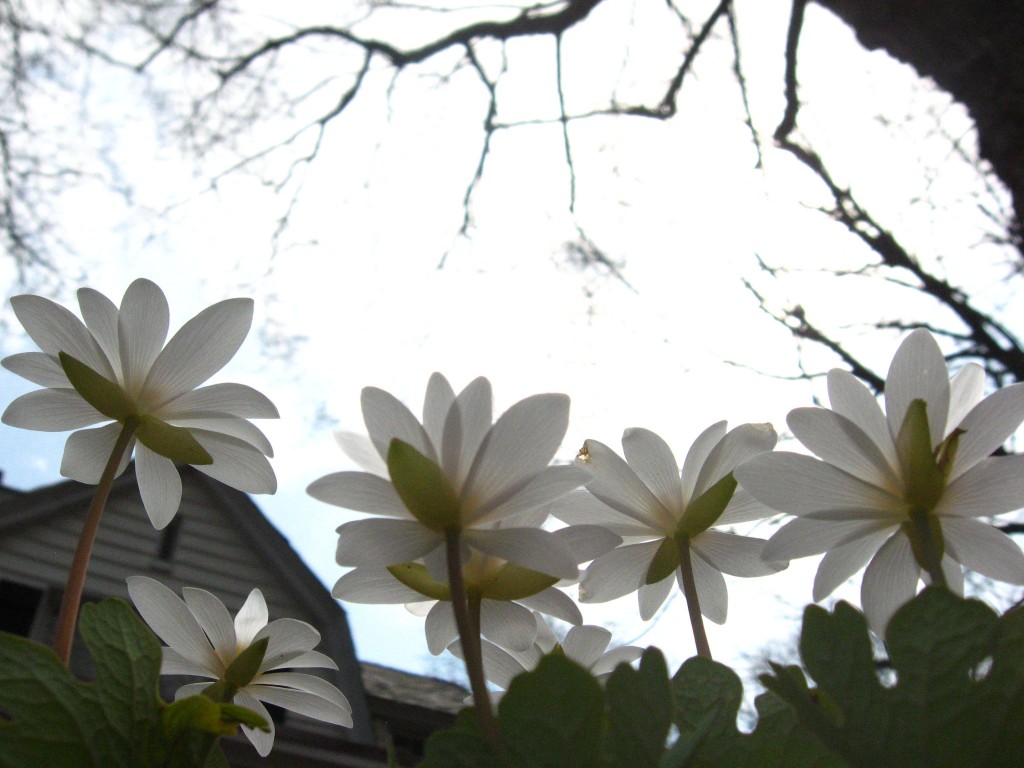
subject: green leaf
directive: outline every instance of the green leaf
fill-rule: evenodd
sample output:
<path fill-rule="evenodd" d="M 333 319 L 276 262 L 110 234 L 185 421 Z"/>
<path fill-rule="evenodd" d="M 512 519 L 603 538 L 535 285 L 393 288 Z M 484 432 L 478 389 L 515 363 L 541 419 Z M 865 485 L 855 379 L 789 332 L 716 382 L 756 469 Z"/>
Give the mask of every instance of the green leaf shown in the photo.
<path fill-rule="evenodd" d="M 655 648 L 649 648 L 642 654 L 639 671 L 626 664 L 620 665 L 608 678 L 605 688 L 609 711 L 607 751 L 616 766 L 635 768 L 656 768 L 662 756 L 672 721 L 672 696 L 667 667 L 663 655 Z"/>
<path fill-rule="evenodd" d="M 400 582 L 428 598 L 443 601 L 450 601 L 451 597 L 449 585 L 433 579 L 424 565 L 416 563 L 405 563 L 387 567 L 388 571 Z"/>
<path fill-rule="evenodd" d="M 429 529 L 442 532 L 450 528 L 460 528 L 461 521 L 459 500 L 439 466 L 410 445 L 396 438 L 391 441 L 388 452 L 387 461 L 390 478 L 401 500 L 417 520 Z"/>
<path fill-rule="evenodd" d="M 223 679 L 231 685 L 240 689 L 249 684 L 258 673 L 264 658 L 270 638 L 265 637 L 254 642 L 234 659 L 224 672 Z"/>
<path fill-rule="evenodd" d="M 715 524 L 730 502 L 737 486 L 737 482 L 731 472 L 717 482 L 687 506 L 679 525 L 679 531 L 692 538 L 703 532 Z"/>
<path fill-rule="evenodd" d="M 497 569 L 496 573 L 487 582 L 481 586 L 481 596 L 487 599 L 508 601 L 522 599 L 539 593 L 557 583 L 557 578 L 511 563 L 507 563 Z"/>
<path fill-rule="evenodd" d="M 960 599 L 943 588 L 929 587 L 898 611 L 887 628 L 887 643 L 896 682 L 887 688 L 878 678 L 863 614 L 842 602 L 830 613 L 814 606 L 806 610 L 800 649 L 808 672 L 818 688 L 802 690 L 778 674 L 762 680 L 791 704 L 803 723 L 855 766 L 903 768 L 1000 768 L 1024 765 L 1024 617 L 1018 608 L 1000 618 L 981 601 Z"/>
<path fill-rule="evenodd" d="M 672 575 L 680 565 L 679 552 L 679 546 L 674 539 L 664 539 L 653 557 L 645 578 L 645 584 L 649 585 L 657 583 Z"/>
<path fill-rule="evenodd" d="M 135 434 L 141 443 L 155 452 L 175 462 L 193 465 L 208 465 L 213 463 L 213 459 L 207 450 L 203 448 L 187 428 L 173 426 L 153 416 L 147 415 L 142 417 Z"/>
<path fill-rule="evenodd" d="M 536 768 L 593 768 L 600 765 L 605 725 L 604 700 L 600 686 L 591 674 L 561 654 L 545 656 L 534 671 L 517 676 L 500 702 L 498 712 L 501 731 L 512 765 Z"/>
<path fill-rule="evenodd" d="M 77 359 L 63 352 L 59 352 L 58 356 L 63 369 L 73 387 L 84 399 L 98 411 L 109 418 L 121 422 L 135 413 L 136 407 L 119 384 L 110 381 Z"/>
<path fill-rule="evenodd" d="M 770 694 L 761 695 L 756 701 L 758 720 L 754 731 L 749 734 L 740 733 L 737 727 L 737 717 L 742 698 L 742 685 L 737 675 L 727 667 L 699 656 L 686 661 L 673 678 L 674 721 L 679 730 L 679 739 L 662 760 L 662 768 L 731 768 L 847 768 L 847 763 L 828 751 L 795 717 L 792 709 Z"/>
<path fill-rule="evenodd" d="M 236 733 L 238 724 L 244 724 L 249 727 L 269 730 L 269 725 L 264 718 L 251 710 L 234 704 L 217 702 L 205 695 L 194 695 L 176 701 L 165 708 L 162 714 L 162 726 L 164 734 L 170 742 L 174 742 L 191 730 L 218 735 L 230 735 Z"/>
<path fill-rule="evenodd" d="M 49 648 L 12 634 L 0 633 L 0 753 L 0 768 L 38 768 L 43 765 L 64 768 L 143 768 L 199 766 L 221 766 L 216 737 L 192 729 L 176 730 L 173 740 L 164 731 L 163 713 L 167 707 L 157 696 L 161 658 L 160 643 L 126 603 L 113 599 L 83 606 L 79 626 L 96 668 L 96 680 L 88 684 L 73 677 Z M 236 713 L 229 709 L 224 716 L 233 717 Z"/>
<path fill-rule="evenodd" d="M 513 768 L 500 753 L 488 742 L 479 729 L 475 713 L 472 709 L 464 709 L 458 714 L 454 728 L 433 733 L 427 741 L 424 750 L 424 759 L 420 764 L 420 768 Z"/>
<path fill-rule="evenodd" d="M 925 400 L 915 399 L 909 406 L 897 438 L 897 451 L 905 481 L 905 501 L 913 508 L 927 512 L 932 510 L 941 498 L 945 485 L 945 478 L 934 457 Z"/>

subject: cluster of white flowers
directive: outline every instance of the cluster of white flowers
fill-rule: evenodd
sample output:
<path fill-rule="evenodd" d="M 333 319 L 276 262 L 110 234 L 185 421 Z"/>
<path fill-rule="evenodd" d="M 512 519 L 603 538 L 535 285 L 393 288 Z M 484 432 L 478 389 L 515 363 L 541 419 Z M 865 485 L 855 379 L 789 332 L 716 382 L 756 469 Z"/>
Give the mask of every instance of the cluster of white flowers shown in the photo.
<path fill-rule="evenodd" d="M 363 390 L 362 408 L 368 436 L 337 433 L 343 451 L 366 471 L 331 473 L 308 486 L 311 497 L 372 516 L 338 527 L 337 563 L 350 568 L 333 587 L 335 597 L 356 602 L 402 603 L 425 617 L 430 652 L 464 652 L 451 606 L 457 595 L 470 606 L 484 669 L 498 688 L 557 647 L 599 676 L 639 657 L 640 648 L 626 647 L 605 653 L 612 635 L 602 628 L 582 626 L 582 612 L 563 590 L 577 584 L 580 602 L 602 602 L 637 592 L 641 618 L 650 619 L 677 582 L 689 606 L 698 652 L 707 653 L 700 616 L 724 623 L 729 603 L 724 575 L 751 577 L 774 574 L 796 558 L 824 553 L 812 590 L 819 601 L 866 566 L 860 597 L 870 625 L 882 637 L 889 619 L 925 580 L 962 593 L 965 567 L 996 580 L 1024 585 L 1024 555 L 1017 543 L 983 520 L 1024 507 L 1024 455 L 994 455 L 1024 420 L 1024 383 L 983 396 L 984 373 L 977 365 L 964 366 L 951 380 L 938 344 L 925 329 L 910 333 L 896 352 L 885 385 L 885 411 L 866 386 L 838 369 L 827 376 L 831 408 L 797 408 L 787 418 L 792 432 L 817 457 L 775 450 L 777 435 L 771 425 L 714 423 L 698 436 L 681 464 L 664 440 L 647 429 L 627 429 L 622 436 L 623 459 L 600 441 L 587 440 L 573 465 L 551 465 L 568 426 L 569 397 L 545 393 L 522 400 L 493 422 L 491 384 L 479 377 L 457 394 L 440 373 L 428 382 L 421 421 L 395 397 L 375 387 Z M 162 291 L 147 280 L 130 285 L 119 308 L 95 290 L 78 291 L 84 322 L 48 299 L 22 295 L 11 300 L 16 314 L 40 350 L 3 359 L 6 368 L 45 388 L 15 399 L 3 414 L 4 423 L 31 429 L 72 432 L 65 449 L 62 474 L 94 484 L 109 470 L 123 471 L 134 451 L 141 494 L 154 526 L 166 526 L 177 510 L 182 489 L 174 462 L 184 462 L 246 492 L 274 492 L 270 442 L 248 419 L 278 416 L 266 397 L 240 384 L 201 385 L 237 352 L 252 320 L 251 300 L 222 301 L 191 320 L 165 345 L 169 313 Z M 315 629 L 294 619 L 269 622 L 261 592 L 255 589 L 233 622 L 220 600 L 202 590 L 184 589 L 184 601 L 152 579 L 132 577 L 128 589 L 141 615 L 165 642 L 163 672 L 222 680 L 233 659 L 262 638 L 269 640 L 259 671 L 233 694 L 236 702 L 267 716 L 261 700 L 340 725 L 351 725 L 351 709 L 344 695 L 318 677 L 283 671 L 287 667 L 337 667 L 313 648 L 320 639 Z M 767 541 L 734 533 L 732 527 L 783 514 L 794 516 Z M 574 625 L 559 645 L 541 613 Z M 270 750 L 274 733 L 246 730 L 262 755 Z M 209 683 L 182 687 L 179 696 L 201 692 Z M 555 519 L 567 527 L 545 529 Z"/>

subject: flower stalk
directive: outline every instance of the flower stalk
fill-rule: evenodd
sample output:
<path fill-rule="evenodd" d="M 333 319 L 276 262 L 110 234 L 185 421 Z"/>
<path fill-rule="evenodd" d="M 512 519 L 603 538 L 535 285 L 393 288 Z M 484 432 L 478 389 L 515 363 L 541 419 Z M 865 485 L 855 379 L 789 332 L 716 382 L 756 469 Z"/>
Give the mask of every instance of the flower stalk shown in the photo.
<path fill-rule="evenodd" d="M 75 552 L 60 607 L 53 645 L 55 651 L 64 665 L 68 666 L 89 562 L 102 515 L 119 466 L 139 424 L 137 417 L 129 417 L 124 423 L 118 436 L 91 501 Z"/>
<path fill-rule="evenodd" d="M 696 648 L 698 655 L 710 660 L 712 659 L 709 643 L 703 621 L 694 574 L 692 560 L 688 538 L 684 535 L 678 535 L 677 542 L 679 553 L 679 570 Z"/>
<path fill-rule="evenodd" d="M 463 655 L 480 727 L 489 742 L 496 747 L 500 742 L 500 733 L 491 705 L 491 701 L 484 676 L 479 625 L 480 597 L 476 598 L 475 622 L 472 615 L 463 577 L 460 549 L 460 532 L 458 528 L 452 527 L 445 530 L 446 553 L 452 608 L 459 633 Z"/>

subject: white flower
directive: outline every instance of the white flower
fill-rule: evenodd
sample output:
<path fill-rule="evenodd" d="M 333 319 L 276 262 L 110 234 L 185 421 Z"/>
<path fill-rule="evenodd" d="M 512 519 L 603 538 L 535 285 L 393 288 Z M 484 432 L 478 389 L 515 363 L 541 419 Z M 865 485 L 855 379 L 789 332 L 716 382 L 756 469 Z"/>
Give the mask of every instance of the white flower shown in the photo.
<path fill-rule="evenodd" d="M 701 613 L 716 623 L 724 623 L 727 613 L 727 587 L 722 573 L 747 577 L 771 574 L 785 567 L 785 563 L 763 561 L 760 554 L 765 541 L 713 529 L 717 527 L 752 521 L 776 513 L 737 488 L 731 476 L 735 468 L 750 457 L 773 450 L 777 437 L 770 425 L 744 424 L 727 433 L 724 420 L 704 430 L 689 450 L 681 471 L 669 446 L 656 434 L 646 429 L 627 429 L 621 438 L 626 460 L 598 441 L 588 439 L 578 459 L 594 472 L 586 491 L 569 495 L 551 507 L 554 516 L 570 524 L 592 523 L 602 525 L 625 539 L 626 544 L 592 561 L 579 588 L 582 602 L 604 602 L 637 591 L 641 618 L 646 620 L 653 616 L 671 590 L 674 573 L 682 586 L 679 549 L 681 536 L 688 544 Z"/>
<path fill-rule="evenodd" d="M 352 727 L 351 707 L 345 696 L 335 687 L 319 677 L 284 670 L 288 668 L 338 668 L 331 659 L 313 649 L 321 639 L 319 633 L 307 623 L 293 619 L 279 619 L 269 623 L 267 606 L 260 590 L 253 590 L 233 621 L 223 603 L 213 595 L 203 589 L 183 588 L 184 601 L 159 582 L 144 576 L 132 576 L 127 579 L 129 593 L 138 611 L 153 630 L 169 646 L 163 648 L 162 675 L 193 675 L 220 681 L 231 662 L 255 642 L 265 638 L 269 641 L 257 674 L 234 695 L 233 703 L 255 711 L 270 724 L 270 732 L 241 727 L 261 755 L 266 756 L 272 749 L 274 738 L 274 723 L 261 701 L 317 719 L 345 727 Z M 210 683 L 195 683 L 182 686 L 176 693 L 176 700 L 201 693 Z"/>
<path fill-rule="evenodd" d="M 507 690 L 513 679 L 520 674 L 534 670 L 543 658 L 559 648 L 566 657 L 586 669 L 600 681 L 604 680 L 622 663 L 630 664 L 640 658 L 645 649 L 635 646 L 620 646 L 607 650 L 612 637 L 611 632 L 603 627 L 589 625 L 575 626 L 570 628 L 563 641 L 559 643 L 551 628 L 539 613 L 533 613 L 536 627 L 535 640 L 529 647 L 521 651 L 505 648 L 485 640 L 481 643 L 485 678 L 501 690 Z M 457 642 L 448 647 L 451 653 L 461 659 L 462 655 L 461 645 Z M 500 700 L 501 694 L 495 694 L 492 698 Z"/>
<path fill-rule="evenodd" d="M 872 628 L 881 635 L 894 611 L 916 593 L 929 546 L 936 546 L 945 580 L 952 590 L 963 591 L 963 566 L 1000 581 L 1024 585 L 1024 555 L 1010 537 L 977 519 L 1002 514 L 1024 506 L 1024 456 L 990 457 L 1024 421 L 1024 384 L 1012 385 L 982 400 L 984 377 L 981 367 L 968 364 L 950 381 L 943 355 L 931 334 L 922 329 L 909 334 L 896 352 L 885 385 L 885 414 L 870 391 L 849 373 L 835 369 L 827 375 L 831 409 L 802 408 L 792 411 L 787 420 L 794 434 L 822 460 L 783 451 L 757 458 L 736 471 L 742 485 L 771 507 L 798 516 L 772 537 L 765 549 L 765 557 L 794 558 L 826 552 L 814 582 L 813 599 L 821 600 L 868 563 L 861 586 L 861 604 Z"/>
<path fill-rule="evenodd" d="M 464 558 L 473 550 L 558 578 L 575 578 L 578 566 L 568 548 L 549 532 L 536 527 L 506 527 L 493 524 L 506 518 L 535 510 L 580 486 L 590 474 L 571 466 L 548 466 L 568 429 L 569 399 L 561 394 L 535 395 L 515 404 L 492 425 L 491 384 L 482 376 L 469 384 L 457 397 L 444 377 L 435 373 L 428 384 L 422 425 L 395 397 L 375 387 L 362 390 L 362 409 L 370 439 L 346 433 L 336 435 L 343 450 L 368 472 L 340 472 L 325 476 L 309 486 L 308 493 L 320 501 L 384 517 L 350 522 L 339 527 L 338 563 L 349 567 L 385 567 L 429 558 L 445 545 L 446 531 L 458 530 Z M 389 465 L 403 465 L 397 476 L 389 471 Z"/>
<path fill-rule="evenodd" d="M 555 580 L 535 571 L 529 571 L 497 557 L 474 550 L 463 564 L 463 579 L 468 591 L 481 597 L 480 634 L 503 647 L 525 652 L 534 641 L 536 636 L 535 611 L 578 625 L 583 619 L 578 607 L 566 594 L 554 585 Z M 408 563 L 390 568 L 376 567 L 357 568 L 342 576 L 335 585 L 332 593 L 336 598 L 357 603 L 404 603 L 412 613 L 425 617 L 425 634 L 430 652 L 437 656 L 456 639 L 458 634 L 452 610 L 444 563 L 435 556 L 430 567 L 421 563 Z M 552 534 L 570 549 L 577 563 L 586 562 L 614 547 L 621 539 L 600 526 L 582 525 L 560 529 Z M 546 509 L 515 516 L 514 525 L 521 527 L 542 524 L 547 517 Z M 432 595 L 441 599 L 423 600 Z"/>
<path fill-rule="evenodd" d="M 45 298 L 32 295 L 15 296 L 10 302 L 21 324 L 42 351 L 16 354 L 3 359 L 2 366 L 44 388 L 14 399 L 2 416 L 3 424 L 42 431 L 74 431 L 66 442 L 60 474 L 83 483 L 96 484 L 127 419 L 138 425 L 118 470 L 126 468 L 134 447 L 141 498 L 155 528 L 164 528 L 174 516 L 181 500 L 181 482 L 173 460 L 165 455 L 169 441 L 196 441 L 214 461 L 196 464 L 198 470 L 248 493 L 274 493 L 277 481 L 266 457 L 273 454 L 268 440 L 248 419 L 278 417 L 278 411 L 267 398 L 247 385 L 227 383 L 199 387 L 230 360 L 242 343 L 251 325 L 253 306 L 251 299 L 231 299 L 211 306 L 184 325 L 164 347 L 170 315 L 164 294 L 153 282 L 139 278 L 127 288 L 120 309 L 96 290 L 84 288 L 77 291 L 84 324 L 67 309 Z M 72 384 L 64 367 L 69 365 L 93 384 L 89 402 Z M 81 427 L 112 421 L 109 425 L 89 430 Z M 173 428 L 185 428 L 187 435 Z"/>

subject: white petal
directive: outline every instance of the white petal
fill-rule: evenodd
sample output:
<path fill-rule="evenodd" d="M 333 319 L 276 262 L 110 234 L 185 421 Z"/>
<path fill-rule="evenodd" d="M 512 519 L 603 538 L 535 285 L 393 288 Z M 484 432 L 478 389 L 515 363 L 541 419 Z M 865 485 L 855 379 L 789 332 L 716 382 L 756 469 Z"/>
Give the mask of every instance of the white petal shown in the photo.
<path fill-rule="evenodd" d="M 277 481 L 273 469 L 264 454 L 247 443 L 232 437 L 198 429 L 190 430 L 195 438 L 209 453 L 213 459 L 213 464 L 195 465 L 196 469 L 219 481 L 244 492 L 254 494 L 273 494 L 277 488 Z"/>
<path fill-rule="evenodd" d="M 259 633 L 267 626 L 269 615 L 265 599 L 262 593 L 258 588 L 252 589 L 245 602 L 235 617 L 234 622 L 236 640 L 239 646 L 244 648 L 250 646 Z"/>
<path fill-rule="evenodd" d="M 400 582 L 385 568 L 364 567 L 355 569 L 342 576 L 333 587 L 332 595 L 336 598 L 350 602 L 372 604 L 400 604 L 421 599 L 423 596 Z"/>
<path fill-rule="evenodd" d="M 534 611 L 577 625 L 582 623 L 583 617 L 576 603 L 564 593 L 558 589 L 552 587 L 531 596 L 517 600 L 518 603 Z"/>
<path fill-rule="evenodd" d="M 568 425 L 569 397 L 559 394 L 545 394 L 529 397 L 515 404 L 498 419 L 483 440 L 470 469 L 462 490 L 463 495 L 480 500 L 481 506 L 495 506 L 517 491 L 545 468 L 550 463 L 564 436 Z"/>
<path fill-rule="evenodd" d="M 779 511 L 800 515 L 823 511 L 849 510 L 853 511 L 902 513 L 902 502 L 896 497 L 882 489 L 862 481 L 822 461 L 798 454 L 779 451 L 759 455 L 735 469 L 735 475 L 739 483 L 757 499 Z"/>
<path fill-rule="evenodd" d="M 117 381 L 123 381 L 120 362 L 118 334 L 118 308 L 111 300 L 101 293 L 91 288 L 79 288 L 77 295 L 84 322 L 113 368 Z"/>
<path fill-rule="evenodd" d="M 351 706 L 346 698 L 335 686 L 315 676 L 297 673 L 277 672 L 272 674 L 261 676 L 257 682 L 246 687 L 247 691 L 263 701 L 312 718 L 346 727 L 352 727 Z"/>
<path fill-rule="evenodd" d="M 354 566 L 384 567 L 414 561 L 441 545 L 443 541 L 440 534 L 426 528 L 416 521 L 385 519 L 376 518 L 345 523 L 337 529 L 339 539 L 336 557 L 339 565 Z"/>
<path fill-rule="evenodd" d="M 562 579 L 575 579 L 578 574 L 577 564 L 569 548 L 550 532 L 531 528 L 511 528 L 507 529 L 464 529 L 462 539 L 466 545 L 524 567 Z"/>
<path fill-rule="evenodd" d="M 201 695 L 203 691 L 211 685 L 211 682 L 201 682 L 182 685 L 175 693 L 174 700 L 178 701 L 184 698 L 195 695 Z"/>
<path fill-rule="evenodd" d="M 612 672 L 622 663 L 630 664 L 638 659 L 642 656 L 644 649 L 636 646 L 622 646 L 611 649 L 600 658 L 591 669 L 592 674 L 599 678 Z"/>
<path fill-rule="evenodd" d="M 161 351 L 166 340 L 169 324 L 169 310 L 165 296 L 157 284 L 145 279 L 138 279 L 129 285 L 123 297 L 117 320 L 118 351 L 125 389 L 133 399 L 141 390 L 152 365 Z"/>
<path fill-rule="evenodd" d="M 456 489 L 460 492 L 464 485 L 475 458 L 485 438 L 492 426 L 493 414 L 492 392 L 490 383 L 485 377 L 479 377 L 469 384 L 458 396 L 444 424 L 443 444 L 444 464 L 446 474 L 451 478 Z"/>
<path fill-rule="evenodd" d="M 340 472 L 327 475 L 313 482 L 307 489 L 308 494 L 319 501 L 360 512 L 364 512 L 398 518 L 408 519 L 410 514 L 403 504 L 394 487 L 390 481 L 367 472 Z"/>
<path fill-rule="evenodd" d="M 30 392 L 18 397 L 7 406 L 1 421 L 9 426 L 39 431 L 56 432 L 72 430 L 110 420 L 90 406 L 74 389 L 43 389 Z"/>
<path fill-rule="evenodd" d="M 212 594 L 202 589 L 186 587 L 182 591 L 185 604 L 203 629 L 225 667 L 233 661 L 238 652 L 234 625 L 231 616 L 222 602 Z"/>
<path fill-rule="evenodd" d="M 691 446 L 684 461 L 681 476 L 682 495 L 684 503 L 688 503 L 694 496 L 694 488 L 701 470 L 711 452 L 727 433 L 727 422 L 723 420 L 711 425 L 702 432 Z"/>
<path fill-rule="evenodd" d="M 420 453 L 436 463 L 438 459 L 433 445 L 423 427 L 405 405 L 388 392 L 374 387 L 367 387 L 362 390 L 361 399 L 362 412 L 371 440 L 385 463 L 392 439 L 398 439 L 410 445 Z"/>
<path fill-rule="evenodd" d="M 486 679 L 501 688 L 507 689 L 513 679 L 518 675 L 528 670 L 524 663 L 513 655 L 491 643 L 484 640 L 481 644 L 484 671 Z M 461 657 L 461 648 L 448 648 L 452 653 Z"/>
<path fill-rule="evenodd" d="M 57 359 L 43 352 L 27 352 L 12 355 L 5 358 L 0 362 L 5 368 L 31 382 L 44 387 L 59 389 L 73 389 Z"/>
<path fill-rule="evenodd" d="M 433 655 L 439 655 L 458 638 L 458 631 L 454 616 L 451 602 L 445 601 L 435 603 L 426 616 L 425 625 L 425 634 L 429 651 Z"/>
<path fill-rule="evenodd" d="M 95 484 L 99 482 L 106 464 L 109 459 L 122 428 L 120 424 L 114 423 L 100 428 L 77 431 L 70 435 L 65 445 L 60 471 L 62 476 L 88 484 Z M 133 438 L 126 450 L 116 474 L 119 476 L 128 465 L 135 442 Z"/>
<path fill-rule="evenodd" d="M 163 647 L 160 674 L 167 675 L 184 675 L 206 677 L 216 680 L 222 671 L 222 667 L 214 668 L 206 664 L 196 662 L 186 658 L 172 648 Z M 205 687 L 209 683 L 200 685 Z"/>
<path fill-rule="evenodd" d="M 281 658 L 281 661 L 268 667 L 265 667 L 264 671 L 268 672 L 276 670 L 282 667 L 295 668 L 323 668 L 337 670 L 338 666 L 332 659 L 324 654 L 313 650 L 309 650 L 301 653 L 297 656 L 290 656 Z"/>
<path fill-rule="evenodd" d="M 964 596 L 964 569 L 958 562 L 951 557 L 947 551 L 943 556 L 940 564 L 945 578 L 948 589 L 961 598 Z M 926 572 L 922 572 L 922 576 L 926 581 L 926 583 L 932 583 Z"/>
<path fill-rule="evenodd" d="M 624 545 L 594 560 L 588 568 L 579 589 L 580 602 L 605 602 L 638 590 L 643 584 L 655 554 L 662 543 L 661 540 L 639 544 Z"/>
<path fill-rule="evenodd" d="M 849 372 L 834 368 L 828 374 L 827 378 L 830 403 L 833 411 L 847 418 L 863 430 L 882 452 L 890 466 L 896 466 L 898 461 L 894 443 L 884 414 L 874 394 Z"/>
<path fill-rule="evenodd" d="M 899 479 L 883 453 L 872 438 L 856 424 L 841 414 L 823 408 L 797 408 L 789 413 L 787 422 L 796 437 L 808 448 L 826 462 L 870 484 L 884 488 L 899 488 Z"/>
<path fill-rule="evenodd" d="M 587 465 L 593 473 L 593 477 L 587 484 L 587 489 L 597 498 L 623 515 L 649 527 L 653 532 L 668 533 L 675 530 L 677 522 L 671 510 L 667 509 L 640 479 L 626 461 L 605 445 L 595 440 L 587 440 L 585 444 L 589 458 Z"/>
<path fill-rule="evenodd" d="M 770 424 L 741 424 L 725 435 L 719 443 L 715 445 L 701 469 L 693 490 L 693 498 L 697 498 L 721 479 L 733 471 L 739 466 L 753 457 L 773 450 L 777 441 L 777 434 Z"/>
<path fill-rule="evenodd" d="M 985 376 L 984 369 L 979 365 L 970 362 L 954 375 L 950 382 L 950 397 L 949 414 L 946 427 L 947 434 L 959 425 L 963 419 L 983 398 L 985 382 Z"/>
<path fill-rule="evenodd" d="M 434 372 L 428 381 L 424 402 L 423 415 L 423 426 L 431 443 L 437 448 L 442 447 L 445 422 L 455 398 L 455 394 L 450 384 L 442 374 Z"/>
<path fill-rule="evenodd" d="M 644 584 L 638 591 L 638 603 L 640 616 L 643 621 L 649 621 L 662 605 L 671 591 L 674 581 L 671 574 L 660 581 L 653 584 Z"/>
<path fill-rule="evenodd" d="M 519 651 L 527 649 L 533 642 L 537 633 L 537 629 L 533 614 L 530 610 L 512 602 L 488 600 L 483 600 L 481 608 L 481 634 L 494 643 L 508 650 Z"/>
<path fill-rule="evenodd" d="M 260 757 L 266 757 L 272 749 L 275 735 L 275 725 L 269 713 L 261 702 L 243 688 L 235 695 L 233 703 L 246 708 L 252 710 L 265 719 L 270 728 L 269 732 L 251 728 L 241 724 L 241 729 L 256 749 Z"/>
<path fill-rule="evenodd" d="M 999 515 L 1024 507 L 1024 455 L 992 457 L 981 461 L 960 477 L 947 488 L 933 513 L 942 517 L 982 517 Z"/>
<path fill-rule="evenodd" d="M 179 473 L 174 462 L 150 450 L 143 445 L 139 444 L 136 451 L 136 475 L 144 507 L 155 529 L 159 531 L 169 524 L 179 509 L 182 492 L 182 485 Z"/>
<path fill-rule="evenodd" d="M 612 635 L 610 631 L 602 627 L 589 625 L 570 628 L 562 644 L 567 657 L 575 661 L 585 668 L 590 669 L 600 657 L 610 643 Z"/>
<path fill-rule="evenodd" d="M 649 525 L 640 523 L 632 518 L 626 516 L 599 500 L 587 491 L 576 491 L 557 499 L 549 508 L 550 515 L 572 526 L 583 525 L 599 525 L 617 536 L 639 536 L 660 534 L 660 529 L 654 533 Z M 771 514 L 777 514 L 773 509 Z"/>
<path fill-rule="evenodd" d="M 727 618 L 728 600 L 727 588 L 725 580 L 721 573 L 703 560 L 697 552 L 692 552 L 692 564 L 701 612 L 705 617 L 717 624 L 724 624 Z M 677 569 L 677 581 L 681 581 L 681 576 Z"/>
<path fill-rule="evenodd" d="M 571 466 L 550 466 L 544 468 L 528 482 L 518 488 L 512 493 L 493 498 L 477 507 L 464 522 L 475 524 L 500 520 L 512 514 L 527 512 L 550 503 L 580 487 L 590 478 L 590 473 L 586 470 Z"/>
<path fill-rule="evenodd" d="M 830 548 L 819 565 L 814 581 L 812 597 L 814 601 L 822 600 L 864 567 L 882 545 L 892 534 L 894 528 L 887 527 L 869 532 L 846 543 Z"/>
<path fill-rule="evenodd" d="M 958 427 L 965 432 L 960 437 L 949 482 L 951 482 L 999 448 L 1018 428 L 1024 420 L 1024 382 L 998 390 L 980 403 L 966 415 Z"/>
<path fill-rule="evenodd" d="M 690 547 L 716 569 L 734 576 L 749 577 L 769 575 L 783 569 L 788 564 L 784 562 L 765 562 L 761 556 L 766 540 L 709 529 L 690 540 Z"/>
<path fill-rule="evenodd" d="M 386 463 L 379 453 L 371 440 L 365 435 L 338 430 L 333 433 L 335 440 L 344 453 L 365 471 L 387 479 L 389 475 Z"/>
<path fill-rule="evenodd" d="M 992 526 L 970 518 L 943 518 L 941 524 L 946 546 L 951 555 L 961 564 L 991 579 L 1016 584 L 1024 584 L 1024 556 L 1019 545 L 1006 534 Z"/>
<path fill-rule="evenodd" d="M 764 518 L 777 516 L 779 512 L 753 497 L 743 486 L 738 486 L 726 508 L 716 522 L 715 525 L 719 527 L 733 525 L 760 520 Z"/>
<path fill-rule="evenodd" d="M 612 533 L 602 526 L 596 525 L 575 525 L 552 532 L 554 536 L 564 543 L 572 553 L 577 564 L 589 561 L 602 554 L 606 553 L 622 543 L 621 537 Z"/>
<path fill-rule="evenodd" d="M 917 329 L 906 337 L 895 354 L 886 378 L 885 397 L 887 421 L 892 435 L 898 435 L 909 407 L 914 400 L 923 398 L 927 407 L 927 413 L 933 448 L 944 438 L 950 398 L 949 375 L 945 360 L 934 338 L 926 329 Z"/>
<path fill-rule="evenodd" d="M 157 401 L 151 404 L 156 408 L 197 387 L 222 368 L 235 355 L 250 329 L 253 312 L 253 301 L 247 297 L 222 301 L 204 310 L 190 320 L 174 335 L 154 362 L 145 381 L 144 389 L 147 393 L 156 393 Z"/>
<path fill-rule="evenodd" d="M 117 380 L 108 359 L 92 335 L 78 318 L 64 307 L 40 296 L 29 295 L 11 297 L 11 305 L 25 330 L 42 351 L 55 357 L 62 351 L 79 360 L 109 380 Z"/>
<path fill-rule="evenodd" d="M 822 518 L 798 518 L 787 523 L 769 539 L 762 552 L 762 557 L 770 561 L 784 561 L 818 554 L 866 537 L 873 537 L 879 531 L 891 532 L 898 527 L 899 521 L 879 520 L 842 520 Z"/>
<path fill-rule="evenodd" d="M 667 443 L 655 433 L 649 430 L 638 428 L 624 430 L 622 443 L 625 459 L 640 480 L 659 500 L 667 509 L 682 509 L 683 501 L 678 462 Z"/>
<path fill-rule="evenodd" d="M 220 664 L 204 631 L 184 602 L 168 588 L 155 580 L 144 576 L 132 576 L 127 579 L 128 591 L 132 601 L 144 620 L 159 638 L 183 657 L 211 671 L 220 669 Z"/>
<path fill-rule="evenodd" d="M 266 671 L 288 665 L 291 660 L 312 650 L 320 641 L 320 634 L 312 625 L 300 620 L 289 618 L 282 618 L 271 622 L 260 629 L 255 635 L 252 643 L 265 637 L 270 638 L 260 670 Z M 332 663 L 331 668 L 338 668 Z"/>
<path fill-rule="evenodd" d="M 882 637 L 890 619 L 897 609 L 912 598 L 916 592 L 921 570 L 914 557 L 909 540 L 905 535 L 898 531 L 884 543 L 866 569 L 861 588 L 861 602 L 868 624 L 875 633 Z"/>
<path fill-rule="evenodd" d="M 262 431 L 248 420 L 222 414 L 201 414 L 197 412 L 187 417 L 170 418 L 162 411 L 158 416 L 178 426 L 191 430 L 193 434 L 200 430 L 225 436 L 239 440 L 254 448 L 267 457 L 273 457 L 273 449 L 268 439 Z"/>
<path fill-rule="evenodd" d="M 187 416 L 194 413 L 219 413 L 245 419 L 260 418 L 279 418 L 279 413 L 276 407 L 267 397 L 252 387 L 235 383 L 219 383 L 190 390 L 166 404 L 161 410 L 165 418 L 170 419 Z"/>

